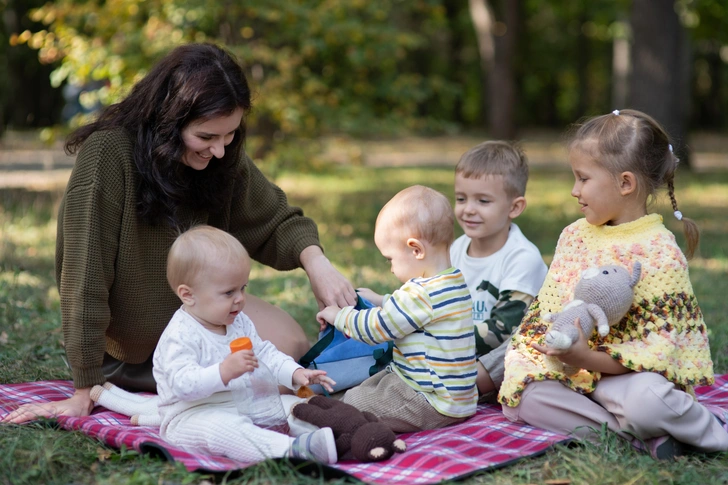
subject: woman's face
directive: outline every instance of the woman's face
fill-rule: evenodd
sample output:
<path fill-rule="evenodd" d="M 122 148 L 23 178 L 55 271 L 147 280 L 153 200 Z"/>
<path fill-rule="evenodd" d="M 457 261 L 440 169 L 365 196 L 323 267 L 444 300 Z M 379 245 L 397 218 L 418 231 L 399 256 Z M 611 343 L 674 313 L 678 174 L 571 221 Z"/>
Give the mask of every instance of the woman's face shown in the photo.
<path fill-rule="evenodd" d="M 196 170 L 202 170 L 206 168 L 213 157 L 220 159 L 224 156 L 226 146 L 230 144 L 235 136 L 235 132 L 240 125 L 243 114 L 243 109 L 239 108 L 229 115 L 210 119 L 203 121 L 191 121 L 182 132 L 182 138 L 185 145 L 185 152 L 182 157 L 182 163 Z"/>

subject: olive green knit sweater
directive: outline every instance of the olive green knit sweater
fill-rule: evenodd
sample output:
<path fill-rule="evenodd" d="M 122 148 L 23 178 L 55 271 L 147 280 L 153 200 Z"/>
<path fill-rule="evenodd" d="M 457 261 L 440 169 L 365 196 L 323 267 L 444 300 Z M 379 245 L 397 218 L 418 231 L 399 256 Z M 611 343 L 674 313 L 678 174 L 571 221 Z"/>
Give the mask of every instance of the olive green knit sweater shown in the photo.
<path fill-rule="evenodd" d="M 104 352 L 124 362 L 141 363 L 151 355 L 163 330 L 180 303 L 166 282 L 166 260 L 168 251 L 176 236 L 175 230 L 160 225 L 152 226 L 140 220 L 136 213 L 138 173 L 132 157 L 132 139 L 121 129 L 94 133 L 85 142 L 79 153 L 59 211 L 56 254 L 56 274 L 60 295 L 65 346 L 76 389 L 103 383 L 105 379 L 101 369 Z M 220 212 L 212 213 L 191 210 L 181 215 L 182 225 L 208 224 L 229 232 L 238 238 L 254 259 L 280 270 L 293 269 L 300 266 L 299 255 L 304 248 L 319 244 L 317 229 L 313 221 L 302 216 L 302 210 L 288 205 L 285 194 L 263 176 L 247 156 L 243 156 L 238 165 L 243 181 L 235 186 L 229 201 Z"/>

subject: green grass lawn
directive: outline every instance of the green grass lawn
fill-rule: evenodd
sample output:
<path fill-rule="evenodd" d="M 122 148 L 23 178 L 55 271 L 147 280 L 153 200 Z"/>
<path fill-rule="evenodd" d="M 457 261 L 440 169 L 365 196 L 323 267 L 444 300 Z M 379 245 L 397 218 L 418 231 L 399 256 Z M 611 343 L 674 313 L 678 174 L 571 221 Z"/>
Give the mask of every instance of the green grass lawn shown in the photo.
<path fill-rule="evenodd" d="M 63 348 L 58 295 L 53 271 L 56 213 L 63 188 L 52 190 L 0 189 L 0 383 L 71 378 L 62 360 Z M 429 185 L 452 197 L 452 168 L 366 168 L 346 166 L 315 174 L 283 174 L 278 180 L 292 201 L 318 222 L 327 257 L 357 286 L 368 286 L 379 292 L 400 286 L 372 241 L 374 221 L 380 207 L 399 189 L 417 183 Z M 212 477 L 186 472 L 182 467 L 131 452 L 109 449 L 81 434 L 55 430 L 50 423 L 0 427 L 0 483 L 79 483 L 114 484 L 201 483 L 214 480 L 225 483 L 321 483 L 320 479 L 303 476 L 285 466 L 267 463 L 246 469 L 241 475 Z M 709 484 L 728 483 L 728 453 L 717 456 L 692 455 L 666 464 L 637 453 L 620 440 L 605 434 L 600 446 L 559 447 L 538 458 L 524 460 L 512 466 L 468 479 L 465 483 L 527 484 L 534 483 L 610 484 Z M 696 174 L 680 173 L 677 182 L 677 200 L 684 215 L 694 218 L 702 229 L 701 252 L 690 264 L 691 277 L 710 331 L 712 350 L 716 373 L 728 373 L 728 218 L 728 172 Z M 576 203 L 569 195 L 573 176 L 567 170 L 533 168 L 527 194 L 528 208 L 516 222 L 550 262 L 561 228 L 581 216 Z M 282 273 L 255 264 L 249 290 L 292 313 L 313 341 L 317 330 L 315 315 L 317 308 L 302 270 Z M 681 228 L 662 196 L 651 209 L 662 214 L 682 245 Z"/>

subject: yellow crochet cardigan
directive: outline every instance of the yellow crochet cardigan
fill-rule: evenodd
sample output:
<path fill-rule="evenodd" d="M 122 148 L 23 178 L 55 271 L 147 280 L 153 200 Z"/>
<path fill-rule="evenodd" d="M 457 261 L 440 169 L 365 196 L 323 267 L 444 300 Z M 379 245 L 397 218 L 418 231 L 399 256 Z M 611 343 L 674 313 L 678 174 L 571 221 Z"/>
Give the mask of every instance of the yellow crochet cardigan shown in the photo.
<path fill-rule="evenodd" d="M 601 373 L 581 370 L 571 376 L 548 368 L 541 353 L 531 347 L 531 343 L 543 343 L 550 324 L 542 321 L 542 313 L 556 313 L 573 298 L 573 291 L 582 271 L 588 268 L 610 264 L 619 264 L 631 269 L 635 260 L 642 264 L 641 278 L 635 289 L 633 304 L 624 319 L 605 337 L 592 336 L 589 345 L 595 350 L 607 352 L 624 366 L 634 371 L 658 373 L 692 394 L 692 385 L 708 385 L 713 383 L 713 370 L 706 327 L 689 279 L 687 262 L 672 233 L 664 227 L 661 215 L 653 214 L 618 226 L 595 226 L 582 219 L 565 228 L 559 239 L 553 261 L 543 285 L 512 340 L 505 359 L 505 377 L 499 395 L 499 403 L 513 407 L 517 406 L 524 390 L 530 382 L 551 379 L 560 381 L 575 391 L 583 394 L 594 392 Z"/>

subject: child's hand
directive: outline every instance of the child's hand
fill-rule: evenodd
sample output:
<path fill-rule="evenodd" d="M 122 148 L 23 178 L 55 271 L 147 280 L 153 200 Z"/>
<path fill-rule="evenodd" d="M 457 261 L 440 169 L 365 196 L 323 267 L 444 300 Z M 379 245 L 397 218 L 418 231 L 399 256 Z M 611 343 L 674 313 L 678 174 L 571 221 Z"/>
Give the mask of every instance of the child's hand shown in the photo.
<path fill-rule="evenodd" d="M 320 331 L 325 331 L 327 324 L 333 324 L 340 309 L 338 306 L 328 306 L 317 314 L 316 318 L 320 325 Z"/>
<path fill-rule="evenodd" d="M 253 371 L 254 369 L 258 367 L 258 361 L 252 350 L 240 350 L 227 356 L 220 365 L 220 374 L 223 382 L 226 386 L 232 379 L 239 377 L 245 373 Z"/>
<path fill-rule="evenodd" d="M 590 369 L 584 366 L 591 360 L 590 357 L 593 352 L 589 346 L 580 324 L 580 319 L 576 318 L 574 323 L 577 328 L 579 335 L 578 339 L 569 349 L 554 349 L 534 343 L 532 345 L 533 348 L 546 355 L 555 357 L 565 364 L 574 367 Z"/>
<path fill-rule="evenodd" d="M 309 369 L 297 369 L 292 376 L 292 381 L 295 386 L 306 386 L 312 384 L 320 384 L 329 392 L 333 392 L 333 387 L 331 387 L 337 383 L 326 375 L 326 371 Z"/>
<path fill-rule="evenodd" d="M 625 367 L 606 352 L 591 350 L 577 318 L 574 323 L 578 330 L 579 334 L 579 338 L 569 349 L 563 350 L 558 350 L 539 345 L 534 343 L 532 347 L 545 355 L 554 356 L 564 363 L 570 366 L 604 374 L 618 375 L 630 372 L 632 371 Z"/>
<path fill-rule="evenodd" d="M 368 288 L 357 288 L 358 294 L 375 305 L 381 307 L 383 303 L 384 296 L 376 293 Z"/>

